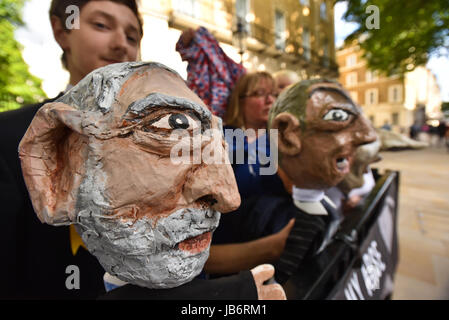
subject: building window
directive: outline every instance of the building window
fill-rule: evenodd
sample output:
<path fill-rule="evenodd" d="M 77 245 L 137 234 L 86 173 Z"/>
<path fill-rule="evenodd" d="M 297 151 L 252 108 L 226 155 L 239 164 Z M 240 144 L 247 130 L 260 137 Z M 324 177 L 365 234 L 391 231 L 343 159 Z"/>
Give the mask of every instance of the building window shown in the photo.
<path fill-rule="evenodd" d="M 286 44 L 286 22 L 285 15 L 283 12 L 279 10 L 275 10 L 275 47 L 280 50 L 285 50 Z"/>
<path fill-rule="evenodd" d="M 378 77 L 378 72 L 376 71 L 367 70 L 365 76 L 365 80 L 367 83 L 371 83 L 372 82 L 377 81 Z"/>
<path fill-rule="evenodd" d="M 357 73 L 355 72 L 351 72 L 346 75 L 346 86 L 355 86 L 357 83 Z"/>
<path fill-rule="evenodd" d="M 303 47 L 304 51 L 303 54 L 306 60 L 310 60 L 311 58 L 311 45 L 310 36 L 310 32 L 308 28 L 304 28 L 303 35 Z"/>
<path fill-rule="evenodd" d="M 392 116 L 392 124 L 395 125 L 399 125 L 399 114 L 397 113 L 393 113 Z"/>
<path fill-rule="evenodd" d="M 378 90 L 376 89 L 367 89 L 365 93 L 365 105 L 374 105 L 378 104 Z"/>
<path fill-rule="evenodd" d="M 329 65 L 329 42 L 327 38 L 326 37 L 323 41 L 323 65 L 326 67 L 330 66 Z"/>
<path fill-rule="evenodd" d="M 397 103 L 402 102 L 402 85 L 392 85 L 394 86 L 390 86 L 388 90 L 389 90 L 389 102 L 393 103 Z"/>
<path fill-rule="evenodd" d="M 322 2 L 320 6 L 320 15 L 321 19 L 326 20 L 327 20 L 327 7 L 326 2 Z"/>
<path fill-rule="evenodd" d="M 299 1 L 301 5 L 309 7 L 310 5 L 310 0 L 299 0 Z"/>
<path fill-rule="evenodd" d="M 349 91 L 350 96 L 352 100 L 356 103 L 358 103 L 358 92 L 356 91 Z"/>
<path fill-rule="evenodd" d="M 346 57 L 346 67 L 350 67 L 355 66 L 357 61 L 357 57 L 356 54 L 352 54 Z"/>
<path fill-rule="evenodd" d="M 393 102 L 398 102 L 399 98 L 398 88 L 396 86 L 392 88 L 392 98 Z"/>
<path fill-rule="evenodd" d="M 237 23 L 241 23 L 243 28 L 243 31 L 247 33 L 248 34 L 250 34 L 250 27 L 248 22 L 248 18 L 250 15 L 250 4 L 249 0 L 236 0 L 236 11 Z"/>
<path fill-rule="evenodd" d="M 374 125 L 375 120 L 375 116 L 374 115 L 370 115 L 369 118 L 370 122 Z"/>
<path fill-rule="evenodd" d="M 173 6 L 174 10 L 178 12 L 192 17 L 197 18 L 200 16 L 199 11 L 199 5 L 197 1 L 195 0 L 174 0 L 173 2 Z"/>

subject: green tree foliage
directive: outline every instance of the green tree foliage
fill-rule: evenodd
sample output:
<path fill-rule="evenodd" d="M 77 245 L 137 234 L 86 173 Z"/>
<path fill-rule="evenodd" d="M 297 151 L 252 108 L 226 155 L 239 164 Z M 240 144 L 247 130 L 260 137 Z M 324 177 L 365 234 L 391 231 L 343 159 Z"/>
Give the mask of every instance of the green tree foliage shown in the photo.
<path fill-rule="evenodd" d="M 449 102 L 442 102 L 441 109 L 441 110 L 445 112 L 449 112 Z"/>
<path fill-rule="evenodd" d="M 26 104 L 35 103 L 44 99 L 45 94 L 41 88 L 41 80 L 29 73 L 27 65 L 23 59 L 21 54 L 22 46 L 14 39 L 14 32 L 17 27 L 24 25 L 20 14 L 26 0 L 0 0 L 0 112 L 15 109 Z"/>
<path fill-rule="evenodd" d="M 360 27 L 345 39 L 349 41 L 356 39 L 363 39 L 360 44 L 370 69 L 381 70 L 388 75 L 395 74 L 401 74 L 413 70 L 418 66 L 426 64 L 431 55 L 441 55 L 449 53 L 449 0 L 336 0 L 336 2 L 347 2 L 348 8 L 344 18 L 348 22 L 355 22 Z M 373 12 L 367 9 L 371 4 L 379 8 L 379 29 L 372 28 L 368 21 L 372 21 Z"/>

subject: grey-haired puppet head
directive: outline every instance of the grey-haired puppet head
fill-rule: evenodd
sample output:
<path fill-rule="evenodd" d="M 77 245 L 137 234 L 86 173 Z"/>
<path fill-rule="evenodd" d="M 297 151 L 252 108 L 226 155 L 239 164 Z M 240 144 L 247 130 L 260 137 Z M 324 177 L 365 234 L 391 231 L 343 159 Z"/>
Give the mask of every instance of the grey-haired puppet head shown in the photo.
<path fill-rule="evenodd" d="M 93 71 L 57 101 L 45 105 L 38 111 L 20 145 L 19 150 L 24 176 L 34 208 L 40 220 L 53 225 L 74 224 L 90 252 L 96 256 L 107 271 L 124 281 L 151 288 L 168 288 L 186 283 L 199 274 L 208 256 L 211 234 L 218 224 L 220 212 L 233 211 L 241 203 L 231 166 L 225 160 L 222 164 L 188 163 L 174 164 L 170 156 L 172 148 L 179 144 L 179 139 L 171 132 L 183 129 L 190 138 L 194 128 L 221 130 L 221 123 L 186 85 L 182 78 L 174 71 L 160 64 L 135 62 L 110 65 Z M 209 139 L 195 148 L 204 148 L 212 143 L 219 148 L 225 148 L 221 135 L 218 142 Z"/>

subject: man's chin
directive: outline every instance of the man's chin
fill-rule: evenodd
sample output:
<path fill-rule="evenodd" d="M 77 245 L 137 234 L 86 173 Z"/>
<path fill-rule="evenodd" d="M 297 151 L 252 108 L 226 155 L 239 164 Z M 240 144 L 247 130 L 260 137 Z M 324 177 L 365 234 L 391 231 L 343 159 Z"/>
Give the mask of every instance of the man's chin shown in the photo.
<path fill-rule="evenodd" d="M 179 286 L 191 280 L 200 273 L 209 255 L 212 232 L 218 225 L 220 213 L 213 210 L 186 208 L 178 210 L 166 217 L 159 219 L 156 224 L 151 218 L 144 217 L 131 223 L 125 220 L 105 218 L 108 216 L 100 213 L 92 214 L 87 210 L 79 214 L 79 223 L 77 227 L 81 236 L 89 251 L 97 257 L 103 267 L 107 272 L 123 281 L 144 287 L 153 288 L 167 288 Z"/>
<path fill-rule="evenodd" d="M 333 174 L 325 176 L 316 177 L 314 187 L 310 189 L 316 189 L 323 190 L 336 186 L 341 182 L 342 182 L 346 174 L 343 174 L 339 172 L 334 172 Z"/>
<path fill-rule="evenodd" d="M 163 289 L 177 287 L 182 285 L 191 281 L 200 274 L 209 255 L 209 247 L 199 253 L 193 254 L 174 248 L 168 251 L 148 257 L 122 257 L 123 261 L 109 269 L 110 261 L 103 265 L 108 272 L 121 280 L 131 284 L 152 289 Z M 135 265 L 144 266 L 140 268 Z M 142 260 L 138 262 L 135 260 Z"/>

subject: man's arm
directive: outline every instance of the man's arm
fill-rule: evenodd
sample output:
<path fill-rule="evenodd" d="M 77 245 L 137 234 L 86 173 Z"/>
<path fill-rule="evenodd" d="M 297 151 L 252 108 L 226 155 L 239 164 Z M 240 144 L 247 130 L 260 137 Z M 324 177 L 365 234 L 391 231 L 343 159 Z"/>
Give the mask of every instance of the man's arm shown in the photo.
<path fill-rule="evenodd" d="M 294 224 L 295 219 L 291 219 L 287 225 L 277 233 L 251 241 L 240 243 L 212 245 L 210 249 L 210 254 L 203 270 L 210 274 L 229 274 L 251 269 L 259 265 L 276 261 L 282 253 L 288 236 Z"/>
<path fill-rule="evenodd" d="M 274 276 L 274 269 L 272 265 L 265 264 L 256 267 L 249 271 L 243 271 L 236 275 L 207 280 L 195 278 L 190 282 L 178 287 L 163 289 L 152 289 L 129 284 L 112 290 L 99 297 L 100 300 L 139 300 L 143 299 L 156 300 L 182 300 L 186 299 L 193 300 L 275 300 L 286 300 L 286 296 L 283 288 L 277 283 L 264 284 Z"/>

